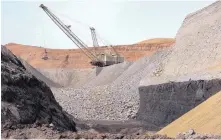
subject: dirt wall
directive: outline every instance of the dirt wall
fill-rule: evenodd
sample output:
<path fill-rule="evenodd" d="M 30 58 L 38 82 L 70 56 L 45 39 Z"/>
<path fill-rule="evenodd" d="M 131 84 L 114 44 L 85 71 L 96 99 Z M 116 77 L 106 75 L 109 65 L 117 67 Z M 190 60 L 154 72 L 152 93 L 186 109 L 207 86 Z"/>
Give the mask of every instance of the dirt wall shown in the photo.
<path fill-rule="evenodd" d="M 12 43 L 10 43 L 6 45 L 7 48 L 12 51 L 15 55 L 20 57 L 36 68 L 90 68 L 92 67 L 89 62 L 90 62 L 90 59 L 78 49 L 46 49 L 48 58 L 50 59 L 46 60 L 41 59 L 45 54 L 45 48 L 44 48 L 37 46 L 31 46 Z M 158 44 L 154 43 L 152 44 L 144 44 L 126 45 L 122 45 L 114 46 L 115 50 L 122 56 L 125 57 L 126 62 L 127 61 L 134 61 L 144 56 L 149 56 L 153 54 L 157 50 L 169 47 L 174 43 L 164 43 Z M 95 49 L 98 52 L 108 51 L 107 47 L 100 47 Z M 92 51 L 94 51 L 94 48 L 88 48 Z"/>
<path fill-rule="evenodd" d="M 171 82 L 157 85 L 143 86 L 139 87 L 140 101 L 140 107 L 138 113 L 138 119 L 141 120 L 149 122 L 159 127 L 165 126 L 166 125 L 179 117 L 199 104 L 207 99 L 212 95 L 216 93 L 221 90 L 221 80 L 219 79 L 214 79 L 212 80 L 198 80 L 194 81 L 176 82 Z"/>

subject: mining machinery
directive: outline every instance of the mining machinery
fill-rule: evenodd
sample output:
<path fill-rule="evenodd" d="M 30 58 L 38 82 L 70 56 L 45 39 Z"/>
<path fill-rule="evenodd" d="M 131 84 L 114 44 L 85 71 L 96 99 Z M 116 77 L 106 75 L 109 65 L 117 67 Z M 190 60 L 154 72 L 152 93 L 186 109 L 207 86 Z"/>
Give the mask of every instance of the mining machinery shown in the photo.
<path fill-rule="evenodd" d="M 100 52 L 96 49 L 98 49 L 99 46 L 100 48 L 98 41 L 95 29 L 94 27 L 90 27 L 92 39 L 95 52 L 95 55 L 101 60 L 105 61 L 106 65 L 111 65 L 124 62 L 124 58 L 119 55 L 119 54 L 112 45 L 106 45 L 105 48 L 106 51 L 102 52 Z"/>
<path fill-rule="evenodd" d="M 58 27 L 65 33 L 67 37 L 69 37 L 76 46 L 91 60 L 90 63 L 94 66 L 103 67 L 119 63 L 121 63 L 124 61 L 123 57 L 116 57 L 115 55 L 111 55 L 107 53 L 104 52 L 100 53 L 96 52 L 96 50 L 94 54 L 85 43 L 75 34 L 71 31 L 70 25 L 68 25 L 64 24 L 61 20 L 48 9 L 48 7 L 47 7 L 42 4 L 40 6 L 43 10 Z M 94 28 L 91 28 L 92 33 L 93 43 L 94 47 L 97 48 L 99 47 Z"/>

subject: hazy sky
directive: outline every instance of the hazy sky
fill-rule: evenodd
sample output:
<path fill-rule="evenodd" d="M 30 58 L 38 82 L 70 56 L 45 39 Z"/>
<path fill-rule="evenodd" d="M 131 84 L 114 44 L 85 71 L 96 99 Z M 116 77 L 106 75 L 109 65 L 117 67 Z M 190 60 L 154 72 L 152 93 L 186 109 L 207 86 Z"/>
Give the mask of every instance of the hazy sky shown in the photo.
<path fill-rule="evenodd" d="M 11 42 L 32 45 L 42 46 L 50 48 L 77 48 L 66 36 L 50 19 L 46 14 L 39 6 L 42 2 L 46 6 L 67 24 L 72 25 L 71 29 L 82 41 L 91 46 L 92 44 L 92 40 L 90 34 L 89 26 L 93 26 L 97 30 L 99 37 L 111 44 L 117 45 L 118 44 L 132 44 L 147 39 L 159 37 L 175 37 L 177 31 L 181 25 L 186 15 L 204 7 L 214 2 L 214 1 L 157 1 L 137 1 L 115 0 L 113 1 L 109 0 L 103 1 L 93 0 L 73 0 L 51 1 L 9 1 L 3 0 L 1 3 L 1 43 L 4 44 Z"/>

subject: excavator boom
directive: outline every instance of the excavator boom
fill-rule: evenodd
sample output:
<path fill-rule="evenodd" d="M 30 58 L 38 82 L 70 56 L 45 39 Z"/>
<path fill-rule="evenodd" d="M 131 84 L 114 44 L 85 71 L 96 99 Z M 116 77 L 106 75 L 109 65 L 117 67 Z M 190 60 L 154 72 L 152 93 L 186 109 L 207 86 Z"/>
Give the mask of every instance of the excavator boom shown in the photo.
<path fill-rule="evenodd" d="M 83 53 L 93 61 L 99 61 L 99 60 L 93 53 L 92 54 L 88 48 L 88 46 L 73 33 L 70 28 L 71 27 L 70 25 L 68 26 L 66 25 L 56 16 L 45 6 L 42 3 L 40 6 L 44 11 L 57 26 L 65 33 L 67 37 L 69 37 L 76 46 L 83 51 Z"/>
<path fill-rule="evenodd" d="M 95 29 L 96 28 L 90 27 L 92 39 L 93 41 L 93 46 L 95 47 L 99 47 L 98 41 L 96 36 Z"/>
<path fill-rule="evenodd" d="M 96 54 L 96 50 L 94 55 L 93 53 L 92 53 L 86 44 L 71 31 L 71 27 L 70 25 L 66 25 L 55 15 L 45 6 L 42 3 L 40 6 L 43 10 L 57 26 L 65 33 L 67 37 L 69 37 L 76 46 L 83 51 L 83 52 L 87 57 L 91 59 L 91 62 L 90 62 L 92 65 L 102 67 L 115 64 L 118 63 L 120 63 L 124 61 L 123 59 L 119 59 L 119 56 L 115 57 L 111 55 L 105 54 L 104 53 L 99 55 Z M 96 36 L 95 30 L 92 26 L 91 31 L 92 37 L 94 46 L 95 48 L 100 46 L 99 45 Z"/>

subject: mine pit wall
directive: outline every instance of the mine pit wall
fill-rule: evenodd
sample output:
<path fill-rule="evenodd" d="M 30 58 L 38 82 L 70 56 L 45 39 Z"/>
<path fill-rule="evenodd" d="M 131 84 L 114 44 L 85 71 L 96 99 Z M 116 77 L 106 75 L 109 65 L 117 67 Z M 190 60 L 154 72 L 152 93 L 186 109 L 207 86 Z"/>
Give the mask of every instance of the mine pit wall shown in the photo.
<path fill-rule="evenodd" d="M 44 56 L 45 48 L 40 47 L 36 46 L 31 46 L 12 43 L 10 43 L 6 45 L 7 48 L 12 51 L 15 55 L 20 57 L 36 68 L 85 68 L 89 68 L 93 67 L 89 64 L 90 60 L 80 49 L 48 49 L 46 48 L 49 59 L 47 60 L 40 59 Z M 119 45 L 113 46 L 118 53 L 122 56 L 123 56 L 126 61 L 135 61 L 144 56 L 149 56 L 151 55 L 158 50 L 161 49 L 169 47 L 173 45 L 173 43 L 165 43 L 161 44 L 143 44 L 123 45 Z M 97 53 L 98 52 L 103 52 L 108 50 L 107 47 L 102 47 L 96 48 Z M 94 48 L 90 46 L 89 50 L 93 52 L 94 52 Z M 65 59 L 67 55 L 69 56 L 67 62 Z"/>
<path fill-rule="evenodd" d="M 211 80 L 201 80 L 181 82 L 173 82 L 156 85 L 144 86 L 139 87 L 140 103 L 140 107 L 137 114 L 137 119 L 140 120 L 153 124 L 160 128 L 163 127 L 179 117 L 199 104 L 207 99 L 214 94 L 221 90 L 221 79 L 213 79 Z"/>
<path fill-rule="evenodd" d="M 126 61 L 135 61 L 144 56 L 149 56 L 151 55 L 158 50 L 163 49 L 169 47 L 170 47 L 174 44 L 172 43 L 166 43 L 162 44 L 139 44 L 127 45 L 123 45 L 113 46 L 118 53 L 124 57 Z"/>

